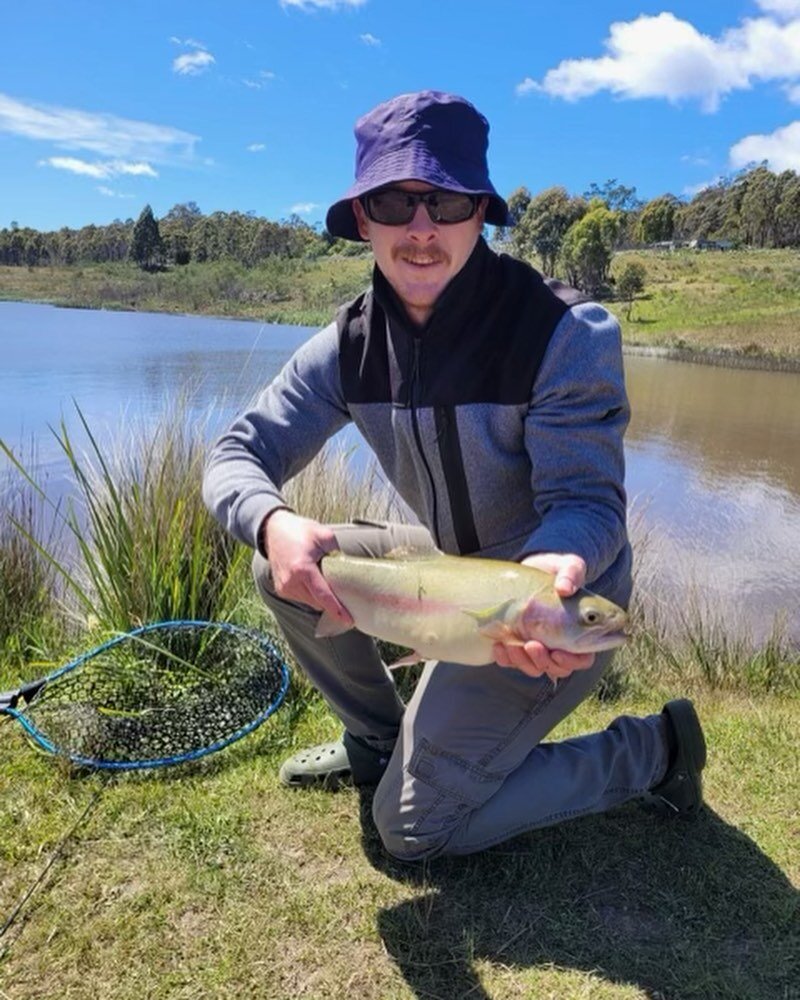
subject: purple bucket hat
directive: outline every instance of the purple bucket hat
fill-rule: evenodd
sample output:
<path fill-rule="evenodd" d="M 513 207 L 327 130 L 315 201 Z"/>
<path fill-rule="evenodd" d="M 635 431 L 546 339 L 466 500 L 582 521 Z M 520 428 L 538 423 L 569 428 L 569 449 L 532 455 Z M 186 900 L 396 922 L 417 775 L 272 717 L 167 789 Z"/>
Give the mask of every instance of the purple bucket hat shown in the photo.
<path fill-rule="evenodd" d="M 378 106 L 358 120 L 354 130 L 357 144 L 355 182 L 341 199 L 331 206 L 326 217 L 326 227 L 330 235 L 356 241 L 361 240 L 351 202 L 367 192 L 394 183 L 406 180 L 422 181 L 443 189 L 489 197 L 485 221 L 496 226 L 512 225 L 507 204 L 498 194 L 489 178 L 486 156 L 488 141 L 489 123 L 470 102 L 456 95 L 430 90 L 398 96 Z"/>

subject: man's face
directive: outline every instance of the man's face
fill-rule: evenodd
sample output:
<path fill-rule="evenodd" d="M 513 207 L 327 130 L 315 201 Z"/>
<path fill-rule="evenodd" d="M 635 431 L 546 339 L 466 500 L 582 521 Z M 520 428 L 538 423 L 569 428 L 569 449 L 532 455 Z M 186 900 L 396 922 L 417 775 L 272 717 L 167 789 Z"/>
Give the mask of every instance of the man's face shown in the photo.
<path fill-rule="evenodd" d="M 356 199 L 352 203 L 360 235 L 371 243 L 376 263 L 403 303 L 412 321 L 420 325 L 427 321 L 437 300 L 450 281 L 463 267 L 475 246 L 483 227 L 487 198 L 482 198 L 475 214 L 464 222 L 452 224 L 433 223 L 424 204 L 418 204 L 414 216 L 408 224 L 393 226 L 377 223 L 368 218 L 360 201 Z M 412 192 L 424 192 L 436 190 L 432 185 L 416 181 L 397 182 L 393 187 Z"/>

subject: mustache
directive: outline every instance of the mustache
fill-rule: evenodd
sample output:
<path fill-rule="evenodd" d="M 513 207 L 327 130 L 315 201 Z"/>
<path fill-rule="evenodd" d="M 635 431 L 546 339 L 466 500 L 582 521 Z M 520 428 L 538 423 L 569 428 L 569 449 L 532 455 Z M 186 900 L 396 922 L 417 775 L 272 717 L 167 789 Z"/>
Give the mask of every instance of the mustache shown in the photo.
<path fill-rule="evenodd" d="M 443 248 L 436 246 L 431 246 L 423 248 L 412 244 L 400 244 L 392 249 L 392 256 L 394 260 L 402 260 L 414 263 L 450 263 L 450 256 Z"/>

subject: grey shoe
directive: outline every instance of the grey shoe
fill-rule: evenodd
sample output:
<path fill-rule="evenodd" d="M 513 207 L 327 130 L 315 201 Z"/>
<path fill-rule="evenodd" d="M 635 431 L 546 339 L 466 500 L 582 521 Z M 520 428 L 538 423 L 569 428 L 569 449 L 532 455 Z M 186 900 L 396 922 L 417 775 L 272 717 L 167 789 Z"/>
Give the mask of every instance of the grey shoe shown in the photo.
<path fill-rule="evenodd" d="M 663 713 L 667 726 L 671 727 L 674 750 L 671 762 L 662 781 L 650 790 L 650 801 L 663 812 L 687 818 L 693 817 L 700 811 L 703 801 L 701 773 L 706 763 L 706 744 L 700 722 L 691 700 L 678 699 L 669 702 L 664 706 Z"/>
<path fill-rule="evenodd" d="M 300 751 L 285 761 L 279 770 L 279 779 L 283 784 L 293 787 L 321 786 L 333 790 L 343 785 L 353 784 L 357 786 L 377 785 L 389 763 L 390 751 L 380 751 L 370 747 L 361 740 L 346 732 L 340 740 L 315 746 Z"/>

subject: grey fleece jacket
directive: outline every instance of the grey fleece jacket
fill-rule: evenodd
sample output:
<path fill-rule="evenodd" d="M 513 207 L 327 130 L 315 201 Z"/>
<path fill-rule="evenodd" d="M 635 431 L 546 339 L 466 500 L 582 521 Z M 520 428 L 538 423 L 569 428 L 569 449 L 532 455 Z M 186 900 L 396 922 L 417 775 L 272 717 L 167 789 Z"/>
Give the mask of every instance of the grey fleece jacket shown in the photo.
<path fill-rule="evenodd" d="M 204 479 L 204 501 L 225 528 L 241 541 L 255 548 L 264 516 L 286 503 L 280 489 L 312 459 L 328 438 L 351 420 L 359 429 L 390 481 L 444 551 L 512 559 L 536 552 L 574 552 L 587 560 L 587 583 L 618 600 L 628 599 L 630 559 L 625 523 L 623 435 L 629 418 L 618 323 L 602 306 L 581 300 L 573 290 L 546 280 L 527 264 L 492 252 L 481 239 L 467 263 L 442 294 L 428 323 L 421 329 L 411 326 L 391 287 L 376 267 L 372 288 L 339 311 L 338 319 L 305 343 L 258 399 L 211 448 Z"/>

